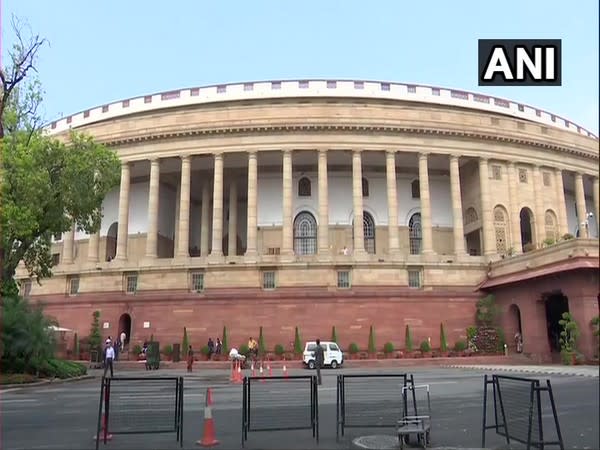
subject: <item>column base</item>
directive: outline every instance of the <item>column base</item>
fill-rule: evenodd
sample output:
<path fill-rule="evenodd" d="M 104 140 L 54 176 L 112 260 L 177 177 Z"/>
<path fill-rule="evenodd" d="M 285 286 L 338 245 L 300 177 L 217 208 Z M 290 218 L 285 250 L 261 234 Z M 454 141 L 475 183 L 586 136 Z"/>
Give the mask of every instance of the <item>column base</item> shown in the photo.
<path fill-rule="evenodd" d="M 258 252 L 256 251 L 247 251 L 244 255 L 244 262 L 248 264 L 253 264 L 258 262 Z"/>
<path fill-rule="evenodd" d="M 221 252 L 217 253 L 211 253 L 207 258 L 207 263 L 210 264 L 223 264 L 224 262 L 224 254 Z"/>

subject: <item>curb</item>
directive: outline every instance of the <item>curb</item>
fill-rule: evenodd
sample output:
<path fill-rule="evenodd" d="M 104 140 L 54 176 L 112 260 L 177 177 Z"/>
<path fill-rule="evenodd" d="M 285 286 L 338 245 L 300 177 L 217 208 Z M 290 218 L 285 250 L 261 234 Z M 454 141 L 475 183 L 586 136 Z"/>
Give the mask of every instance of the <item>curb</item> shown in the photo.
<path fill-rule="evenodd" d="M 21 388 L 33 387 L 46 385 L 53 384 L 61 384 L 71 382 L 86 380 L 95 378 L 95 375 L 85 375 L 83 376 L 65 379 L 60 379 L 56 378 L 52 379 L 47 379 L 42 381 L 30 383 L 11 384 L 1 385 L 0 388 L 0 392 L 8 389 Z"/>
<path fill-rule="evenodd" d="M 553 375 L 574 376 L 592 378 L 596 378 L 600 377 L 600 373 L 590 373 L 567 371 L 563 371 L 559 370 L 555 371 L 542 368 L 537 369 L 535 368 L 502 367 L 483 366 L 474 365 L 450 365 L 442 367 L 479 370 L 486 370 L 510 372 L 514 372 L 538 374 Z"/>

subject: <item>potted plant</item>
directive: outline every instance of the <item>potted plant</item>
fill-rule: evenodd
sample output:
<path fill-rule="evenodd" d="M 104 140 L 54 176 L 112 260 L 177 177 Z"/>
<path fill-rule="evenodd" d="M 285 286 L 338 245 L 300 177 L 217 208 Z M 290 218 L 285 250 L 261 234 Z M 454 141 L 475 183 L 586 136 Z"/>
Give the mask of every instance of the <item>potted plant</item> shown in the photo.
<path fill-rule="evenodd" d="M 296 325 L 295 330 L 294 349 L 294 353 L 296 358 L 302 358 L 303 348 L 299 332 L 299 329 Z"/>
<path fill-rule="evenodd" d="M 274 350 L 275 354 L 279 360 L 283 359 L 283 356 L 285 352 L 284 346 L 280 344 L 276 344 Z"/>
<path fill-rule="evenodd" d="M 409 325 L 406 325 L 405 332 L 405 348 L 407 357 L 409 357 L 413 356 L 413 348 L 412 335 L 410 330 Z"/>
<path fill-rule="evenodd" d="M 357 354 L 359 351 L 359 349 L 356 343 L 355 344 L 354 342 L 349 345 L 348 351 L 350 355 L 350 359 L 355 359 Z"/>
<path fill-rule="evenodd" d="M 209 349 L 208 345 L 205 345 L 201 347 L 201 353 L 203 357 L 203 360 L 207 361 L 208 359 L 209 353 Z"/>
<path fill-rule="evenodd" d="M 420 345 L 420 349 L 423 356 L 424 357 L 431 357 L 432 355 L 430 342 L 426 340 L 424 341 L 422 341 Z"/>
<path fill-rule="evenodd" d="M 376 351 L 375 341 L 374 330 L 372 325 L 371 324 L 370 328 L 368 344 L 368 350 L 369 358 L 371 359 L 375 359 L 376 357 L 377 349 Z"/>
<path fill-rule="evenodd" d="M 457 341 L 454 346 L 454 350 L 457 354 L 459 356 L 465 356 L 465 351 L 467 347 L 467 345 L 465 341 L 459 340 L 461 341 Z"/>
<path fill-rule="evenodd" d="M 173 350 L 173 349 L 172 345 L 168 344 L 163 348 L 162 352 L 165 357 L 166 360 L 168 361 L 172 360 Z"/>
<path fill-rule="evenodd" d="M 440 356 L 445 357 L 449 356 L 448 355 L 448 348 L 447 341 L 444 328 L 443 323 L 440 323 Z"/>
<path fill-rule="evenodd" d="M 394 347 L 392 343 L 390 342 L 386 342 L 384 345 L 383 349 L 384 353 L 388 359 L 391 358 L 394 351 Z"/>
<path fill-rule="evenodd" d="M 576 365 L 578 357 L 577 345 L 577 341 L 580 335 L 580 328 L 570 312 L 563 312 L 562 319 L 558 321 L 562 328 L 560 335 L 561 356 L 562 360 L 565 365 Z"/>

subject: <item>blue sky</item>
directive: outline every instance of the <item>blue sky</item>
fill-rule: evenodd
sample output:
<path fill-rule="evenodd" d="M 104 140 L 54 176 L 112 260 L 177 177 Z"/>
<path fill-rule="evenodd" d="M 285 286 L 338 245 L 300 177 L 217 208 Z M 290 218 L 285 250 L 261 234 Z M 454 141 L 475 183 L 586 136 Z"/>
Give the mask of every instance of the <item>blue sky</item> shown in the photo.
<path fill-rule="evenodd" d="M 571 5 L 563 0 L 509 0 L 499 1 L 471 0 L 369 1 L 315 0 L 291 1 L 112 0 L 94 1 L 70 0 L 2 0 L 2 51 L 11 43 L 10 18 L 13 14 L 26 20 L 33 31 L 48 39 L 49 44 L 41 50 L 38 67 L 45 94 L 44 115 L 48 120 L 123 98 L 180 88 L 241 81 L 317 78 L 366 79 L 429 84 L 491 94 L 530 104 L 565 117 L 597 133 L 599 119 L 598 0 L 578 0 Z M 477 82 L 477 42 L 478 38 L 562 38 L 563 66 L 563 85 L 559 87 L 478 87 Z"/>

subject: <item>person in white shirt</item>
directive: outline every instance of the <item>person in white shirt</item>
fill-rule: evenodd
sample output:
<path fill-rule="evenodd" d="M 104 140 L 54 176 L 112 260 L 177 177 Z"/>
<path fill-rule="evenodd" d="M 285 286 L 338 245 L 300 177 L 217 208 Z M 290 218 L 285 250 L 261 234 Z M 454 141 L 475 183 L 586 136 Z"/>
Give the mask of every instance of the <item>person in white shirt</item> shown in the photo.
<path fill-rule="evenodd" d="M 121 347 L 121 351 L 124 351 L 125 343 L 127 335 L 126 335 L 125 331 L 122 331 L 120 335 Z"/>
<path fill-rule="evenodd" d="M 110 371 L 111 379 L 113 376 L 113 361 L 115 357 L 115 352 L 111 342 L 108 342 L 105 352 L 105 358 L 104 377 L 106 377 L 107 371 L 110 366 Z"/>

